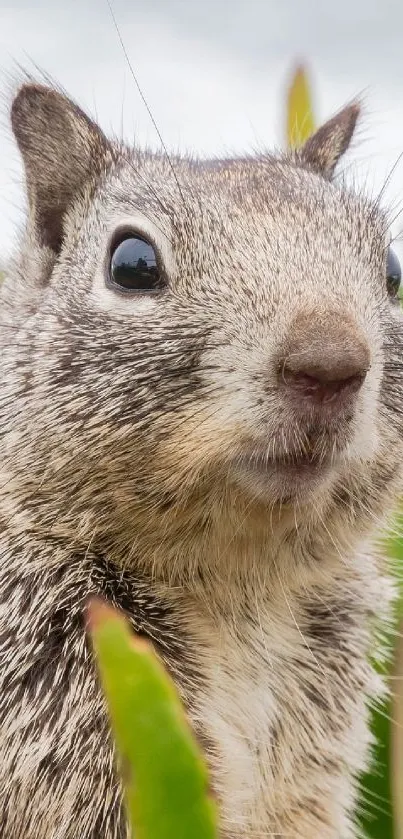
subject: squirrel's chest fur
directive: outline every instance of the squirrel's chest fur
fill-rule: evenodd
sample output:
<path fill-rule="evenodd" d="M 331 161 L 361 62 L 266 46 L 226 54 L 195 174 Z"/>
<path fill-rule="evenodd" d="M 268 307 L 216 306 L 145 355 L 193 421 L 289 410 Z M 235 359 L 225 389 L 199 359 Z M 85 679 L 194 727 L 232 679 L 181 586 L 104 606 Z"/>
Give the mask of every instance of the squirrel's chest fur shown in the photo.
<path fill-rule="evenodd" d="M 348 816 L 336 826 L 319 804 L 324 792 L 335 801 L 345 799 L 340 779 L 347 761 L 358 774 L 365 766 L 368 741 L 366 726 L 365 697 L 376 693 L 379 687 L 366 659 L 369 637 L 366 612 L 374 610 L 370 595 L 365 604 L 339 582 L 333 586 L 316 584 L 293 595 L 282 587 L 273 596 L 257 594 L 253 605 L 246 600 L 243 618 L 229 617 L 211 623 L 201 644 L 203 681 L 190 704 L 193 719 L 200 724 L 212 747 L 208 748 L 216 788 L 220 795 L 224 820 L 229 836 L 284 834 L 302 839 L 316 837 L 350 836 Z M 245 825 L 245 834 L 239 832 L 240 825 Z"/>
<path fill-rule="evenodd" d="M 360 592 L 364 575 L 376 580 L 371 558 L 362 561 L 362 575 L 356 571 L 344 581 L 319 572 L 316 579 L 308 574 L 300 588 L 290 592 L 281 581 L 266 590 L 236 587 L 231 595 L 218 603 L 200 593 L 151 585 L 140 576 L 115 570 L 105 559 L 74 557 L 69 564 L 57 564 L 57 549 L 53 549 L 53 563 L 31 562 L 32 572 L 20 575 L 17 587 L 15 581 L 22 554 L 4 545 L 1 588 L 4 597 L 1 618 L 2 653 L 1 670 L 0 771 L 1 789 L 7 784 L 8 805 L 0 818 L 2 839 L 14 838 L 17 810 L 19 835 L 27 839 L 49 839 L 48 825 L 52 825 L 54 839 L 126 839 L 103 708 L 85 640 L 82 611 L 88 596 L 97 592 L 128 612 L 137 631 L 153 640 L 174 677 L 189 711 L 190 718 L 209 760 L 213 785 L 221 803 L 223 837 L 233 839 L 288 834 L 296 839 L 349 836 L 348 818 L 337 825 L 322 804 L 324 794 L 349 806 L 341 779 L 346 762 L 358 771 L 365 765 L 367 742 L 364 701 L 378 689 L 365 657 L 369 641 L 368 616 L 380 601 L 380 585 L 365 583 L 365 599 Z"/>

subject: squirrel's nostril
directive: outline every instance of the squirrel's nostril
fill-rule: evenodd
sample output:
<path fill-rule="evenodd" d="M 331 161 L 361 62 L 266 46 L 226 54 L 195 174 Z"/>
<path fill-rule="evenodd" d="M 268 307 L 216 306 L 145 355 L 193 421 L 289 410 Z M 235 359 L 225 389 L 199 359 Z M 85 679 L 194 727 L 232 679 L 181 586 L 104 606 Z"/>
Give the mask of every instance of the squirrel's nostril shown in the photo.
<path fill-rule="evenodd" d="M 344 403 L 358 392 L 365 380 L 370 364 L 370 354 L 368 344 L 365 337 L 358 326 L 346 312 L 317 311 L 300 313 L 294 320 L 290 328 L 290 338 L 287 344 L 285 353 L 278 366 L 279 385 L 302 401 L 320 405 L 334 403 L 335 408 Z"/>
<path fill-rule="evenodd" d="M 365 380 L 366 372 L 359 371 L 345 377 L 340 377 L 336 379 L 324 379 L 302 371 L 289 370 L 286 366 L 283 370 L 283 380 L 285 384 L 299 393 L 301 397 L 309 399 L 317 403 L 327 403 L 336 401 L 340 397 L 356 394 Z"/>

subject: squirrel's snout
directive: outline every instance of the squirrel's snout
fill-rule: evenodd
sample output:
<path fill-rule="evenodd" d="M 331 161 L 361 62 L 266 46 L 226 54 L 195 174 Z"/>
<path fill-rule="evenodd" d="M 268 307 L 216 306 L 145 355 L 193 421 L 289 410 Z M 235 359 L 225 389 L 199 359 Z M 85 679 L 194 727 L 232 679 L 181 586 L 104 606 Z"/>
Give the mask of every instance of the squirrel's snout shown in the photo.
<path fill-rule="evenodd" d="M 368 343 L 362 331 L 348 314 L 338 311 L 315 312 L 298 314 L 291 325 L 286 350 L 278 364 L 278 375 L 279 385 L 293 401 L 297 410 L 315 407 L 331 413 L 336 413 L 348 407 L 362 386 L 370 366 L 370 353 Z"/>

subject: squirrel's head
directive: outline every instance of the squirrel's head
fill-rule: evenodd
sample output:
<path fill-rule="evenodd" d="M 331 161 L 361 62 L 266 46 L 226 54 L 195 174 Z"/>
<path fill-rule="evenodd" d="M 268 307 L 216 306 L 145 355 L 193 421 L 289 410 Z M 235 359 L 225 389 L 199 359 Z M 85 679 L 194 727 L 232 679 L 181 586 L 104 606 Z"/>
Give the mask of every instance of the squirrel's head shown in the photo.
<path fill-rule="evenodd" d="M 296 152 L 276 158 L 267 155 L 209 162 L 142 153 L 108 141 L 99 128 L 59 91 L 28 83 L 20 89 L 12 105 L 12 126 L 24 162 L 28 200 L 28 222 L 19 260 L 3 291 L 4 344 L 3 421 L 10 432 L 9 472 L 18 462 L 32 507 L 42 510 L 46 526 L 97 535 L 131 544 L 148 527 L 159 541 L 175 521 L 183 540 L 236 510 L 252 510 L 273 523 L 273 509 L 292 511 L 293 527 L 324 519 L 328 528 L 334 515 L 346 522 L 346 532 L 383 511 L 395 487 L 402 458 L 403 327 L 396 295 L 399 269 L 389 248 L 385 218 L 377 206 L 333 181 L 334 168 L 350 143 L 360 109 L 351 104 L 323 126 Z"/>

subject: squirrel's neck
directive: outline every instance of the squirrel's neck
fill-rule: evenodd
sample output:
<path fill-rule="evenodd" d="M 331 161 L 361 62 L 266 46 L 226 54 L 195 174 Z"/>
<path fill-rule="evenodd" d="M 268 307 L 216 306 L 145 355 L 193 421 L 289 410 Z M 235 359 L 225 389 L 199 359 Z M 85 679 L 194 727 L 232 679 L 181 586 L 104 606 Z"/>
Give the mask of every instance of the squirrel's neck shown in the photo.
<path fill-rule="evenodd" d="M 8 544 L 12 546 L 13 560 L 23 573 L 31 564 L 42 570 L 66 566 L 71 561 L 87 567 L 91 556 L 100 558 L 118 571 L 129 571 L 154 585 L 179 590 L 186 590 L 190 595 L 228 605 L 239 592 L 250 593 L 281 587 L 290 592 L 312 582 L 317 574 L 337 577 L 353 567 L 353 556 L 359 540 L 327 519 L 326 532 L 320 525 L 323 515 L 317 507 L 307 510 L 299 522 L 293 509 L 282 508 L 269 510 L 246 504 L 218 510 L 206 519 L 193 517 L 187 510 L 183 515 L 167 514 L 163 522 L 152 516 L 137 521 L 134 526 L 118 538 L 98 528 L 94 517 L 83 513 L 76 526 L 63 516 L 52 518 L 20 506 L 10 495 L 6 505 L 4 494 L 0 499 L 0 515 Z"/>
<path fill-rule="evenodd" d="M 232 588 L 238 586 L 257 591 L 278 580 L 288 589 L 298 587 L 299 575 L 315 573 L 341 574 L 353 561 L 353 556 L 367 534 L 368 524 L 360 510 L 360 529 L 353 513 L 347 522 L 344 509 L 330 504 L 325 492 L 305 507 L 269 506 L 237 493 L 200 497 L 196 495 L 188 504 L 173 504 L 167 509 L 141 504 L 141 499 L 132 505 L 130 497 L 109 507 L 106 516 L 104 506 L 91 496 L 87 505 L 85 495 L 66 496 L 52 493 L 38 485 L 24 497 L 24 487 L 19 478 L 5 475 L 0 492 L 0 521 L 10 544 L 21 545 L 28 554 L 32 547 L 37 558 L 43 553 L 43 562 L 53 564 L 61 557 L 95 555 L 104 557 L 117 568 L 130 569 L 161 585 L 213 593 L 219 590 L 230 597 Z"/>

